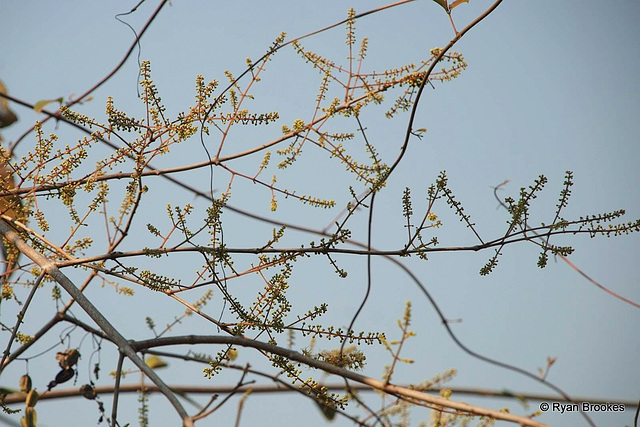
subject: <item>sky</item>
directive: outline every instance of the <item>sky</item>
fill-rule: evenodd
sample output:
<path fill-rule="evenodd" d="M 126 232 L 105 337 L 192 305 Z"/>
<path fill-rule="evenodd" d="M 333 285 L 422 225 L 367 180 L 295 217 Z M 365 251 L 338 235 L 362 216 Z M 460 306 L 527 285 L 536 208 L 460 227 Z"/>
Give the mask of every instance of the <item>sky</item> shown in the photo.
<path fill-rule="evenodd" d="M 541 174 L 549 178 L 545 189 L 531 205 L 531 223 L 552 222 L 566 170 L 574 173 L 571 201 L 563 214 L 567 219 L 625 209 L 624 222 L 640 219 L 639 173 L 640 95 L 639 3 L 630 1 L 532 2 L 505 0 L 491 15 L 463 37 L 455 47 L 469 65 L 458 78 L 426 89 L 417 111 L 414 127 L 427 129 L 422 139 L 411 138 L 406 157 L 375 200 L 372 247 L 393 250 L 406 243 L 401 201 L 404 188 L 410 187 L 417 217 L 424 211 L 426 192 L 441 171 L 447 171 L 449 186 L 486 241 L 503 236 L 509 217 L 494 198 L 493 187 L 509 179 L 498 195 L 515 197 Z M 494 273 L 484 277 L 477 274 L 494 250 L 431 253 L 427 262 L 414 257 L 401 259 L 432 294 L 460 341 L 473 351 L 534 373 L 550 358 L 557 358 L 546 379 L 574 397 L 637 401 L 640 310 L 597 288 L 560 259 L 550 258 L 547 268 L 537 268 L 538 247 L 525 242 L 507 246 Z M 196 74 L 225 83 L 225 69 L 238 76 L 246 67 L 246 58 L 258 59 L 283 30 L 288 40 L 343 20 L 350 5 L 359 13 L 387 4 L 381 1 L 351 2 L 332 0 L 321 3 L 284 1 L 186 2 L 174 0 L 164 7 L 121 70 L 91 95 L 94 99 L 74 108 L 105 122 L 105 101 L 110 95 L 118 108 L 140 117 L 145 110 L 137 95 L 138 59 L 151 61 L 153 79 L 172 118 L 192 104 Z M 5 0 L 0 17 L 3 47 L 0 76 L 12 95 L 27 102 L 78 96 L 108 74 L 120 61 L 135 38 L 131 29 L 114 17 L 135 7 L 136 2 L 29 2 Z M 399 367 L 394 381 L 400 384 L 422 381 L 454 367 L 458 372 L 450 386 L 554 394 L 550 389 L 526 377 L 471 357 L 452 341 L 426 298 L 404 272 L 385 259 L 373 258 L 371 295 L 356 323 L 355 330 L 382 331 L 395 340 L 407 300 L 412 302 L 414 337 L 406 342 L 403 355 L 416 363 Z M 276 174 L 282 187 L 338 200 L 338 208 L 321 211 L 281 197 L 277 213 L 270 213 L 270 192 L 246 179 L 235 178 L 230 205 L 275 219 L 321 229 L 331 224 L 349 199 L 348 185 L 362 192 L 362 184 L 324 153 L 310 147 L 290 169 L 279 171 L 272 164 L 263 177 Z M 380 72 L 428 57 L 430 48 L 444 46 L 454 35 L 445 12 L 433 1 L 420 0 L 362 18 L 356 24 L 356 36 L 370 38 L 364 70 Z M 279 137 L 281 125 L 312 116 L 321 76 L 287 47 L 273 57 L 253 91 L 252 112 L 278 111 L 281 119 L 273 125 L 236 130 L 222 153 L 231 154 Z M 350 273 L 346 279 L 338 279 L 326 259 L 298 262 L 288 293 L 299 312 L 326 301 L 331 309 L 321 322 L 346 328 L 366 292 L 366 258 L 336 254 L 336 262 Z M 604 286 L 630 300 L 640 303 L 640 236 L 633 234 L 617 237 L 560 236 L 554 244 L 574 246 L 570 261 Z M 95 286 L 86 292 L 129 339 L 151 338 L 144 319 L 151 315 L 160 326 L 170 322 L 185 309 L 159 294 L 139 288 L 131 299 L 117 294 L 112 288 Z M 245 403 L 240 425 L 264 424 L 265 416 L 284 425 L 324 425 L 322 416 L 311 400 L 292 396 L 251 396 Z M 208 204 L 157 178 L 148 180 L 149 189 L 140 217 L 121 251 L 152 244 L 145 223 L 167 225 L 166 205 L 193 203 L 201 220 Z M 66 332 L 61 326 L 27 354 L 29 373 L 42 391 L 57 368 L 53 354 L 68 345 L 82 348 L 78 386 L 87 381 L 96 359 L 89 338 L 76 331 L 66 343 L 36 358 Z M 409 117 L 405 112 L 390 120 L 383 116 L 395 97 L 389 93 L 383 106 L 372 106 L 361 116 L 368 136 L 387 162 L 398 155 Z M 99 418 L 94 403 L 79 399 L 38 403 L 38 426 L 91 425 Z M 227 247 L 262 246 L 273 228 L 228 211 L 224 216 Z M 475 246 L 477 238 L 442 200 L 434 208 L 444 226 L 434 231 L 442 247 Z M 170 361 L 172 370 L 159 371 L 169 384 L 235 385 L 237 372 L 203 380 L 200 366 Z M 302 41 L 303 46 L 348 66 L 344 25 Z M 159 167 L 186 165 L 207 159 L 199 138 L 192 138 L 156 162 Z M 47 290 L 38 294 L 23 330 L 33 334 L 56 310 Z M 17 140 L 42 114 L 11 103 L 20 121 L 1 132 L 6 143 Z M 509 405 L 513 413 L 530 414 L 539 404 L 455 395 L 451 398 L 496 409 Z M 201 260 L 184 257 L 149 265 L 156 270 L 188 279 Z M 454 9 L 453 17 L 459 30 L 489 7 L 491 2 L 475 0 Z M 174 326 L 170 334 L 218 334 L 212 324 L 193 316 Z M 161 395 L 151 397 L 151 426 L 179 419 Z M 390 359 L 381 347 L 371 347 L 363 374 L 379 378 Z M 633 425 L 634 409 L 618 413 L 588 413 L 596 425 Z M 159 3 L 148 1 L 121 19 L 139 31 Z M 52 200 L 51 237 L 55 241 L 69 232 L 69 218 Z M 580 415 L 549 411 L 538 418 L 549 425 L 584 426 Z M 116 368 L 117 354 L 103 342 L 100 385 L 112 384 L 108 373 Z M 45 133 L 58 133 L 60 148 L 83 136 L 62 123 L 47 123 Z M 205 192 L 209 186 L 209 171 L 204 169 L 174 175 Z M 233 286 L 240 298 L 249 302 L 260 289 L 260 280 L 249 277 Z M 129 394 L 121 405 L 121 421 L 137 424 L 137 398 Z M 352 223 L 353 238 L 365 243 L 368 210 L 360 210 Z M 25 371 L 26 363 L 18 361 L 2 374 L 0 386 L 12 386 Z M 219 425 L 234 424 L 239 396 L 219 410 Z M 232 166 L 253 176 L 263 156 L 229 162 Z M 299 246 L 319 237 L 291 230 L 283 243 Z M 237 362 L 266 367 L 251 351 L 242 349 Z M 229 176 L 216 168 L 213 179 L 217 195 L 226 187 Z M 343 120 L 326 129 L 357 132 L 354 121 Z M 15 149 L 19 156 L 34 147 L 33 133 Z M 426 410 L 412 411 L 412 426 L 426 419 Z M 217 317 L 223 306 L 214 297 L 208 313 Z M 13 324 L 11 309 L 3 304 L 2 323 Z M 353 425 L 348 419 L 337 417 L 333 426 Z M 84 273 L 74 269 L 67 274 L 80 282 Z M 100 254 L 100 236 L 88 254 Z M 334 348 L 335 342 L 318 341 L 319 348 Z M 107 156 L 110 150 L 98 146 L 95 156 Z M 310 344 L 306 338 L 297 337 L 298 349 Z M 247 265 L 256 258 L 238 257 L 238 264 Z M 136 373 L 125 379 L 133 384 L 140 378 Z M 87 319 L 78 306 L 72 314 Z M 206 143 L 218 147 L 213 136 Z M 104 395 L 108 412 L 112 401 Z"/>

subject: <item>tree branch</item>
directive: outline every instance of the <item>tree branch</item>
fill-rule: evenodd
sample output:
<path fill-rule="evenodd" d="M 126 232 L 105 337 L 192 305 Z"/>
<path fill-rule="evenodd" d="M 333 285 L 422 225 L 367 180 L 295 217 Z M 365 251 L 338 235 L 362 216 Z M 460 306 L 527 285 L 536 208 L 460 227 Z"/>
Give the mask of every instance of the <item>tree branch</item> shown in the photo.
<path fill-rule="evenodd" d="M 259 350 L 284 357 L 289 360 L 299 362 L 335 375 L 358 382 L 387 393 L 438 406 L 449 408 L 467 413 L 518 423 L 525 426 L 544 427 L 545 425 L 529 418 L 449 400 L 412 389 L 391 384 L 387 384 L 383 381 L 361 375 L 312 358 L 291 350 L 255 340 L 238 337 L 199 335 L 189 335 L 130 342 L 131 347 L 139 351 L 155 347 L 192 344 L 218 344 L 235 345 Z"/>
<path fill-rule="evenodd" d="M 128 357 L 158 387 L 174 407 L 183 421 L 183 427 L 193 427 L 193 422 L 182 405 L 170 389 L 156 373 L 146 365 L 144 361 L 137 355 L 134 349 L 130 344 L 111 324 L 78 288 L 61 272 L 53 261 L 49 260 L 32 248 L 14 231 L 3 221 L 0 221 L 0 233 L 10 242 L 16 246 L 18 250 L 37 264 L 42 270 L 56 281 L 81 307 L 93 320 L 113 341 L 119 347 L 120 351 Z"/>

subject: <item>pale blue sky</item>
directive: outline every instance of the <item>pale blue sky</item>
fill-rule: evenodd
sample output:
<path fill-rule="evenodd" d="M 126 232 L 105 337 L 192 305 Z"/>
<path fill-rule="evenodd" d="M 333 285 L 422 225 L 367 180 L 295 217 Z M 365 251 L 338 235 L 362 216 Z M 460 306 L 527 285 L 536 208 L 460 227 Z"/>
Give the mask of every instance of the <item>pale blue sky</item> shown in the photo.
<path fill-rule="evenodd" d="M 507 0 L 456 46 L 469 65 L 458 79 L 425 91 L 414 125 L 429 129 L 422 140 L 412 139 L 405 161 L 376 200 L 373 245 L 380 249 L 397 249 L 404 241 L 400 200 L 404 187 L 411 187 L 419 213 L 426 190 L 441 170 L 447 171 L 451 188 L 488 241 L 505 233 L 507 217 L 494 200 L 491 187 L 509 178 L 510 183 L 501 194 L 514 196 L 542 173 L 550 179 L 545 192 L 534 202 L 532 223 L 551 222 L 566 169 L 575 172 L 573 194 L 565 215 L 567 219 L 626 208 L 625 222 L 640 217 L 639 183 L 640 86 L 637 77 L 640 60 L 640 4 L 632 1 L 534 2 Z M 434 253 L 427 263 L 413 258 L 404 260 L 428 288 L 448 318 L 464 320 L 451 326 L 460 339 L 474 351 L 533 372 L 545 364 L 547 356 L 559 358 L 548 379 L 571 395 L 630 400 L 639 399 L 640 311 L 600 291 L 558 259 L 542 270 L 536 267 L 538 249 L 530 244 L 508 246 L 495 272 L 486 278 L 477 273 L 494 252 Z M 195 75 L 224 82 L 224 69 L 240 74 L 248 57 L 258 59 L 281 30 L 293 38 L 343 19 L 350 5 L 359 12 L 386 4 L 382 1 L 270 2 L 174 2 L 164 8 L 141 42 L 140 58 L 151 60 L 153 77 L 171 116 L 192 104 Z M 0 75 L 12 95 L 29 102 L 83 93 L 119 63 L 134 36 L 114 15 L 129 10 L 135 2 L 40 2 L 4 1 L 0 19 L 3 47 Z M 372 296 L 355 329 L 380 330 L 396 338 L 395 324 L 409 299 L 413 304 L 415 337 L 407 344 L 405 356 L 417 362 L 398 371 L 397 383 L 423 380 L 452 367 L 460 371 L 451 385 L 543 393 L 552 391 L 531 380 L 469 357 L 450 340 L 434 311 L 407 276 L 386 260 L 375 261 Z M 379 71 L 424 58 L 431 47 L 444 46 L 453 35 L 445 13 L 432 1 L 422 0 L 364 18 L 357 23 L 357 35 L 370 37 L 366 69 Z M 271 61 L 260 85 L 255 87 L 254 111 L 279 110 L 281 123 L 241 133 L 229 144 L 256 145 L 280 135 L 280 126 L 311 115 L 320 77 L 289 50 L 285 49 Z M 331 311 L 321 323 L 346 327 L 365 290 L 365 258 L 335 257 L 350 274 L 346 280 L 336 279 L 328 262 L 300 262 L 289 292 L 299 310 L 327 301 Z M 566 236 L 555 242 L 575 246 L 571 261 L 601 283 L 631 300 L 640 301 L 640 236 L 632 235 L 613 239 Z M 149 314 L 163 325 L 184 310 L 159 295 L 139 290 L 135 299 L 122 299 L 108 289 L 95 288 L 89 292 L 129 338 L 149 337 L 143 319 Z M 292 169 L 278 176 L 282 186 L 347 201 L 344 167 L 326 164 L 326 156 L 310 149 Z M 290 395 L 248 399 L 240 425 L 264 424 L 264 412 L 286 424 L 322 425 L 321 415 L 310 401 Z M 142 107 L 136 96 L 137 50 L 117 75 L 93 94 L 94 100 L 78 109 L 103 121 L 106 96 L 113 96 L 118 108 L 140 115 Z M 75 400 L 38 403 L 39 426 L 92 425 L 98 417 L 93 403 Z M 387 160 L 398 154 L 408 115 L 386 120 L 380 107 L 362 116 L 370 137 Z M 159 181 L 149 181 L 148 216 L 138 222 L 166 222 L 163 210 L 167 203 L 194 203 L 202 213 L 207 205 Z M 259 224 L 230 213 L 226 215 L 228 246 L 261 245 L 272 233 Z M 475 245 L 474 236 L 442 202 L 436 209 L 445 225 L 436 233 L 442 246 Z M 315 211 L 283 199 L 275 218 L 323 228 L 339 211 Z M 302 44 L 346 65 L 345 32 L 341 26 Z M 234 187 L 231 204 L 268 215 L 269 193 L 239 180 Z M 51 355 L 32 360 L 29 367 L 36 386 L 43 390 L 56 365 Z M 200 379 L 200 366 L 186 365 L 177 372 L 163 372 L 169 383 L 220 384 Z M 177 425 L 177 418 L 160 395 L 152 399 L 151 425 Z M 458 400 L 498 409 L 508 404 L 514 413 L 525 414 L 538 409 L 535 401 L 525 410 L 519 403 L 458 396 Z M 474 0 L 453 12 L 459 29 L 489 6 L 490 2 Z M 198 140 L 176 149 L 175 163 L 188 164 L 206 159 Z M 21 121 L 1 133 L 8 142 L 16 139 L 36 117 L 35 113 L 13 105 Z M 632 425 L 633 410 L 620 414 L 590 414 L 597 425 Z M 371 354 L 364 374 L 378 378 L 389 360 L 383 352 L 370 347 Z M 578 415 L 549 413 L 539 418 L 550 425 L 581 426 L 586 423 Z M 193 318 L 175 328 L 174 334 L 216 333 L 212 326 Z M 125 19 L 137 30 L 147 20 L 157 3 L 147 2 Z M 135 397 L 128 395 L 120 413 L 123 421 L 137 422 Z M 104 385 L 117 360 L 107 345 L 101 360 Z M 61 146 L 80 137 L 61 123 L 56 131 L 50 122 L 45 132 L 59 132 Z M 207 172 L 175 175 L 206 190 Z M 48 290 L 39 295 L 43 322 L 54 313 Z M 90 346 L 85 339 L 79 385 L 88 379 Z M 23 374 L 24 364 L 16 363 L 1 379 L 2 386 Z M 236 400 L 224 407 L 219 425 L 233 424 Z M 241 350 L 241 361 L 263 366 L 249 350 Z M 305 243 L 318 238 L 291 233 L 289 243 Z M 366 240 L 364 221 L 353 229 L 355 239 Z M 257 282 L 246 281 L 244 296 L 255 295 Z M 260 159 L 233 163 L 253 171 Z M 56 343 L 59 329 L 39 349 Z M 353 122 L 343 122 L 341 130 L 356 131 Z M 34 140 L 30 136 L 17 151 L 26 150 Z M 347 419 L 336 419 L 334 426 L 352 425 Z M 425 411 L 415 411 L 414 424 L 420 421 Z M 124 249 L 137 249 L 137 240 L 129 242 Z M 161 266 L 176 276 L 174 264 Z M 25 333 L 35 332 L 37 325 L 28 324 Z M 80 345 L 79 332 L 71 345 Z M 223 377 L 234 384 L 236 375 Z M 109 412 L 111 399 L 103 397 Z"/>

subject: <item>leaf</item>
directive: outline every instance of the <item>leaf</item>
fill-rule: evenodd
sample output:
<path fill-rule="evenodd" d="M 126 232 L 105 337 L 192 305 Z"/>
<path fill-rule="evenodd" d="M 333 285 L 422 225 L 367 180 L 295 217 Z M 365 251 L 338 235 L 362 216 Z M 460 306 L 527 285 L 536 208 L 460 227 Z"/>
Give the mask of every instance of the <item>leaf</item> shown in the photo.
<path fill-rule="evenodd" d="M 51 103 L 57 102 L 62 105 L 63 99 L 64 101 L 63 97 L 60 97 L 56 99 L 45 100 L 41 100 L 35 103 L 33 107 L 34 111 L 37 113 L 41 113 L 46 106 Z"/>
<path fill-rule="evenodd" d="M 76 100 L 76 102 L 82 105 L 83 104 L 87 102 L 93 101 L 94 97 L 92 96 L 88 96 L 79 100 Z M 72 93 L 69 95 L 69 99 L 74 99 L 76 94 L 74 93 Z"/>
<path fill-rule="evenodd" d="M 426 128 L 419 128 L 421 129 L 413 130 L 412 129 L 411 134 L 419 138 L 420 139 L 422 139 L 424 135 L 423 134 L 428 131 L 427 130 Z"/>
<path fill-rule="evenodd" d="M 452 2 L 449 7 L 449 10 L 452 10 L 459 5 L 463 3 L 467 3 L 470 1 L 468 0 L 456 0 Z"/>
<path fill-rule="evenodd" d="M 5 396 L 11 394 L 17 393 L 20 391 L 15 389 L 0 386 L 0 397 L 3 396 Z"/>
<path fill-rule="evenodd" d="M 159 369 L 168 366 L 168 365 L 165 361 L 160 358 L 156 356 L 151 356 L 145 360 L 145 363 L 152 369 Z"/>
<path fill-rule="evenodd" d="M 330 406 L 327 404 L 323 402 L 316 401 L 316 403 L 319 407 L 326 419 L 332 421 L 335 417 L 336 411 L 335 407 Z"/>
<path fill-rule="evenodd" d="M 432 0 L 441 6 L 448 14 L 450 10 L 446 0 Z M 456 2 L 459 1 L 461 0 L 456 0 Z"/>
<path fill-rule="evenodd" d="M 7 99 L 3 97 L 0 97 L 0 128 L 8 126 L 17 121 L 17 116 L 9 108 Z M 0 93 L 7 94 L 6 86 L 0 80 Z"/>

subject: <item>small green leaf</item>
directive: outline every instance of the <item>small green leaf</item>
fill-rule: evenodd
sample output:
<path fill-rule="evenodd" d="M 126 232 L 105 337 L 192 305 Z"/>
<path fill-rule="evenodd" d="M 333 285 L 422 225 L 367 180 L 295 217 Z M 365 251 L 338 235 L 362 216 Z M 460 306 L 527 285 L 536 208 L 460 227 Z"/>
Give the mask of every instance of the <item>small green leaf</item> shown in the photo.
<path fill-rule="evenodd" d="M 467 3 L 470 1 L 468 0 L 455 0 L 450 4 L 449 9 L 452 10 L 459 5 L 463 3 Z"/>
<path fill-rule="evenodd" d="M 427 132 L 427 129 L 425 128 L 421 128 L 419 129 L 410 131 L 412 132 L 410 133 L 420 139 L 422 139 L 424 135 L 423 134 Z"/>
<path fill-rule="evenodd" d="M 149 356 L 145 361 L 146 364 L 152 369 L 159 369 L 168 366 L 168 365 L 165 361 L 160 358 L 156 356 Z"/>
<path fill-rule="evenodd" d="M 328 404 L 321 402 L 316 402 L 326 419 L 331 421 L 335 418 L 336 410 L 336 408 L 328 405 Z"/>
<path fill-rule="evenodd" d="M 432 0 L 439 4 L 448 14 L 450 10 L 448 4 L 447 5 L 447 0 Z M 458 1 L 460 0 L 456 0 Z"/>
<path fill-rule="evenodd" d="M 41 113 L 46 106 L 51 103 L 58 102 L 56 103 L 62 104 L 62 103 L 64 99 L 60 97 L 56 99 L 45 100 L 41 100 L 35 103 L 33 107 L 33 108 L 36 113 Z"/>
<path fill-rule="evenodd" d="M 0 386 L 0 396 L 5 396 L 11 394 L 18 393 L 19 391 L 19 390 Z"/>

